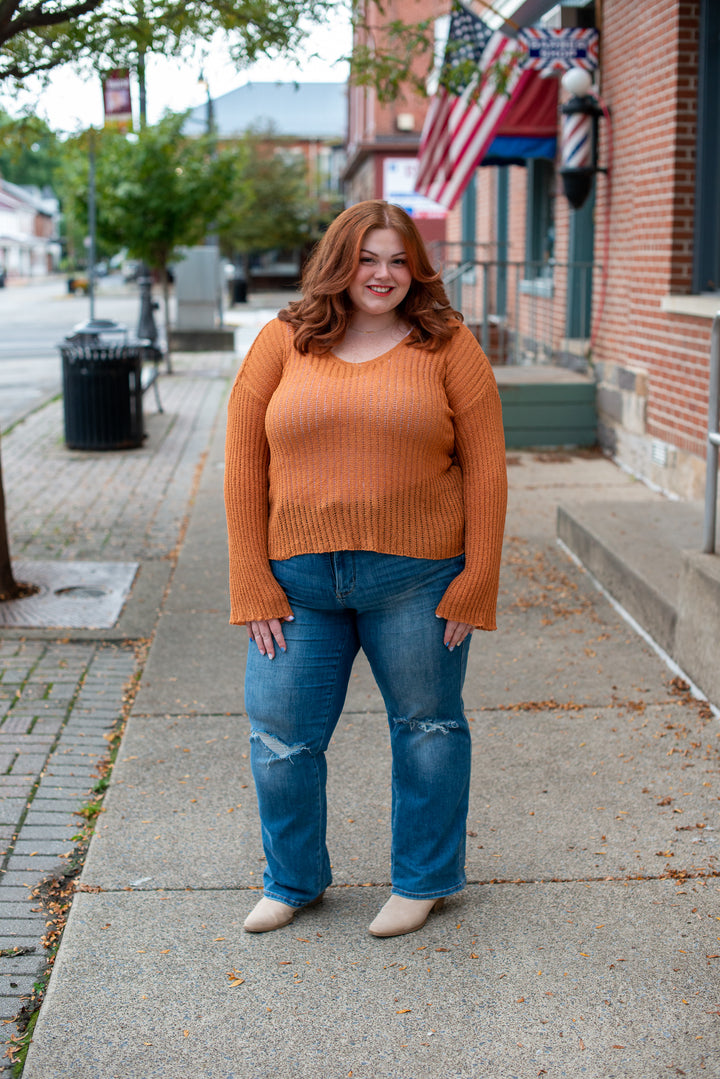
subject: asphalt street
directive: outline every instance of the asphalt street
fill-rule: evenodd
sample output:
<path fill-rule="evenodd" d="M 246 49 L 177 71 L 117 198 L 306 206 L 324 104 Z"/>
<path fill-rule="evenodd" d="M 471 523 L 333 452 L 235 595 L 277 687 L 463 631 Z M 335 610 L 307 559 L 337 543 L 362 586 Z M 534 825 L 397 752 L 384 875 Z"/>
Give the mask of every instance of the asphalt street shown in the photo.
<path fill-rule="evenodd" d="M 23 417 L 60 393 L 62 380 L 62 368 L 58 345 L 77 325 L 90 318 L 90 300 L 85 295 L 68 293 L 66 276 L 57 275 L 47 278 L 10 283 L 0 291 L 0 431 L 5 431 Z M 111 319 L 127 327 L 132 333 L 136 328 L 139 311 L 138 285 L 124 283 L 120 275 L 98 280 L 94 308 L 95 317 Z"/>

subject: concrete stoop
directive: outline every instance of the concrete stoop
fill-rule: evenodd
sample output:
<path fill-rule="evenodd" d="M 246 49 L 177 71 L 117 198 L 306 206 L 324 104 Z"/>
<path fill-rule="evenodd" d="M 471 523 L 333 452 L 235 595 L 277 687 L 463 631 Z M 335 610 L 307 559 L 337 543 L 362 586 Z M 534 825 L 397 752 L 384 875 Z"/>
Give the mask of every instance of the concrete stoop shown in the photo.
<path fill-rule="evenodd" d="M 644 501 L 635 503 L 608 502 L 557 507 L 557 535 L 595 578 L 683 670 L 713 703 L 720 706 L 720 555 L 702 554 L 703 512 L 702 503 Z"/>

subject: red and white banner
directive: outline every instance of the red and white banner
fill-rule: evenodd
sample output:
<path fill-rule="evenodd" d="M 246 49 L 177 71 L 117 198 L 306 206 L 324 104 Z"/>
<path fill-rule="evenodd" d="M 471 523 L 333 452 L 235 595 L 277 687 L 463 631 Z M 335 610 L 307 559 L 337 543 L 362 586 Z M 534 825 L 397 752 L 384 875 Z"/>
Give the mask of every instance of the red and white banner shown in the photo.
<path fill-rule="evenodd" d="M 103 80 L 103 95 L 105 119 L 105 125 L 119 128 L 126 131 L 132 128 L 132 111 L 129 70 L 125 69 L 116 69 L 106 74 Z"/>

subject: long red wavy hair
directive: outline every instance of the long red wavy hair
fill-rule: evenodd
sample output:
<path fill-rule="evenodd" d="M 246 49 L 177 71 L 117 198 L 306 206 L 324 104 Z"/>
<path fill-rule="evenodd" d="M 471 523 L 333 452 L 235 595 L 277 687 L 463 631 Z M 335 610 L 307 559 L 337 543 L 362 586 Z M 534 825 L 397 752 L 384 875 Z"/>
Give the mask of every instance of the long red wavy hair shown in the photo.
<path fill-rule="evenodd" d="M 433 350 L 449 339 L 462 321 L 462 315 L 450 306 L 440 275 L 431 264 L 422 238 L 410 216 L 400 207 L 382 200 L 368 200 L 349 207 L 334 220 L 316 246 L 304 269 L 301 283 L 302 299 L 292 302 L 277 315 L 294 328 L 294 344 L 300 352 L 326 353 L 344 337 L 354 309 L 347 290 L 356 273 L 364 240 L 368 232 L 375 229 L 395 229 L 402 238 L 412 281 L 409 291 L 396 310 L 412 328 L 406 339 L 407 343 Z"/>

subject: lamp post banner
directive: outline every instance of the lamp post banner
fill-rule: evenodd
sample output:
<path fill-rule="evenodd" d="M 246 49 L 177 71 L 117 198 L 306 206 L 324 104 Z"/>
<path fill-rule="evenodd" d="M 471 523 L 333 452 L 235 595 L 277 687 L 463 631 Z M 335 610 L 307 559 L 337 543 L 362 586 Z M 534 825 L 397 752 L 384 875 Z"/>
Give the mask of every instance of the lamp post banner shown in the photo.
<path fill-rule="evenodd" d="M 564 72 L 574 67 L 579 67 L 591 72 L 597 67 L 599 60 L 599 34 L 596 29 L 568 28 L 547 28 L 527 27 L 519 30 L 518 39 L 527 51 L 524 68 L 538 70 L 545 76 Z"/>
<path fill-rule="evenodd" d="M 132 112 L 129 69 L 116 69 L 107 73 L 103 80 L 103 95 L 105 119 L 105 126 L 117 127 L 124 132 L 132 128 Z"/>

